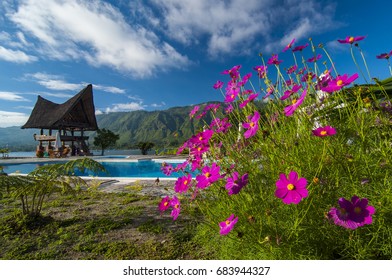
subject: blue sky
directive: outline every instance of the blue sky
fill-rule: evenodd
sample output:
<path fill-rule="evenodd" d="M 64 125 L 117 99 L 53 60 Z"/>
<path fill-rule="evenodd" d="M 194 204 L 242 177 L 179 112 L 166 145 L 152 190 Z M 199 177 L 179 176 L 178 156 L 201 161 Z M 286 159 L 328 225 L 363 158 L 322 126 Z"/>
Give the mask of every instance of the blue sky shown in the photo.
<path fill-rule="evenodd" d="M 360 44 L 372 76 L 381 79 L 390 77 L 386 60 L 376 60 L 376 55 L 392 51 L 392 39 L 389 29 L 392 23 L 388 0 L 365 1 L 301 0 L 147 0 L 143 1 L 62 0 L 2 0 L 0 6 L 0 127 L 19 126 L 25 123 L 39 95 L 56 103 L 63 103 L 89 83 L 93 84 L 95 108 L 97 114 L 121 111 L 146 110 L 158 110 L 213 101 L 223 101 L 222 95 L 211 87 L 218 80 L 226 81 L 221 72 L 235 65 L 242 65 L 241 73 L 253 72 L 252 80 L 258 77 L 251 68 L 260 64 L 259 52 L 267 59 L 276 52 L 286 68 L 294 64 L 291 52 L 282 53 L 282 49 L 295 37 L 295 45 L 304 45 L 311 36 L 314 44 L 323 43 L 332 57 L 340 74 L 359 72 L 351 58 L 349 45 L 338 44 L 337 39 L 343 39 L 347 36 L 367 36 Z M 313 55 L 308 47 L 303 54 L 307 58 Z M 357 60 L 362 68 L 361 58 L 357 52 Z"/>

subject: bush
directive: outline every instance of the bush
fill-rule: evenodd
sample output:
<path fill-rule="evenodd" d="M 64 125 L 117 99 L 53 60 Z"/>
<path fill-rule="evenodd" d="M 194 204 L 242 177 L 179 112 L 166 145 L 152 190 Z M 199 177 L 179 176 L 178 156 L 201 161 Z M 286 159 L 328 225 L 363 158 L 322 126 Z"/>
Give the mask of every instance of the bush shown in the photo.
<path fill-rule="evenodd" d="M 206 223 L 201 230 L 209 247 L 215 247 L 220 258 L 225 259 L 392 259 L 392 221 L 391 208 L 392 196 L 391 175 L 392 129 L 390 96 L 392 79 L 371 84 L 348 86 L 358 78 L 357 74 L 340 76 L 332 73 L 333 65 L 321 74 L 317 64 L 318 54 L 312 43 L 312 58 L 307 65 L 301 50 L 303 69 L 296 62 L 282 74 L 278 55 L 273 55 L 266 64 L 262 57 L 262 65 L 255 67 L 264 101 L 268 104 L 260 111 L 253 101 L 258 95 L 250 80 L 251 74 L 241 75 L 239 65 L 223 72 L 230 76 L 225 92 L 221 90 L 227 105 L 226 115 L 216 115 L 214 108 L 210 107 L 213 120 L 205 130 L 189 139 L 180 149 L 190 148 L 189 166 L 200 173 L 191 183 L 187 175 L 179 178 L 174 186 L 177 193 L 193 192 L 206 219 Z M 161 212 L 172 207 L 172 216 L 176 219 L 181 205 L 176 197 L 163 199 L 160 205 Z M 275 68 L 278 79 L 274 83 L 269 78 Z M 224 83 L 219 82 L 213 86 L 220 90 Z M 330 57 L 321 44 L 320 48 Z M 296 48 L 292 48 L 295 59 Z M 362 38 L 357 36 L 354 41 Z"/>

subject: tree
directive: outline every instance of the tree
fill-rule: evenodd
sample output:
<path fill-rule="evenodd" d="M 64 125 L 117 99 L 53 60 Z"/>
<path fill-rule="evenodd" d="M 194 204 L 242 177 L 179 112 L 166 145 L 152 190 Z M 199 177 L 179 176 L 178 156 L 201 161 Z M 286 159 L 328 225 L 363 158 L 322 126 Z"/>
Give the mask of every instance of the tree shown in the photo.
<path fill-rule="evenodd" d="M 154 143 L 150 142 L 139 142 L 137 145 L 137 146 L 141 151 L 142 155 L 147 155 L 147 152 L 152 149 L 155 145 Z"/>
<path fill-rule="evenodd" d="M 98 129 L 97 131 L 97 135 L 94 139 L 94 145 L 101 148 L 101 153 L 102 157 L 104 154 L 104 150 L 110 146 L 114 145 L 117 140 L 119 140 L 119 135 L 114 133 L 111 131 L 107 129 Z"/>

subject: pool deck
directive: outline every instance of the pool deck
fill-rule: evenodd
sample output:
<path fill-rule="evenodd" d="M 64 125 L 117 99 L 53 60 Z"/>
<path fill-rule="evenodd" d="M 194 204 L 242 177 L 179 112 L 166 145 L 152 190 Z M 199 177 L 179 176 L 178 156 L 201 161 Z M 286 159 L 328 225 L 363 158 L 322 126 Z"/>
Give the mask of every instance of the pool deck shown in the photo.
<path fill-rule="evenodd" d="M 176 178 L 165 178 L 163 173 L 163 177 L 159 177 L 159 182 L 155 182 L 157 178 L 138 178 L 102 177 L 81 177 L 90 183 L 90 185 L 94 184 L 98 185 L 97 189 L 104 192 L 113 193 L 125 192 L 130 193 L 134 193 L 140 195 L 145 195 L 157 197 L 163 197 L 167 195 L 171 196 L 175 194 L 173 189 Z M 120 162 L 118 161 L 130 162 L 148 160 L 170 161 L 177 160 L 181 161 L 186 159 L 186 156 L 168 156 L 146 155 L 132 155 L 125 158 L 105 158 L 105 156 L 96 156 L 88 157 L 97 161 Z M 74 160 L 85 157 L 78 156 L 73 157 L 61 158 L 39 158 L 35 157 L 17 158 L 10 158 L 0 159 L 0 166 L 3 164 L 17 164 L 24 163 L 47 162 L 53 161 L 54 162 Z"/>

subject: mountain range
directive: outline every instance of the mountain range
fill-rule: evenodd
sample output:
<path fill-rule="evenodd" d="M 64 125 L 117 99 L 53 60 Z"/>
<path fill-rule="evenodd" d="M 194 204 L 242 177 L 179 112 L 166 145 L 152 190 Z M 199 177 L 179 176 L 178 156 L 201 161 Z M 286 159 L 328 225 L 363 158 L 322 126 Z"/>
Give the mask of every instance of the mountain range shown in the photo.
<path fill-rule="evenodd" d="M 211 117 L 208 113 L 203 119 L 190 119 L 189 114 L 194 106 L 183 106 L 170 108 L 166 110 L 149 111 L 115 112 L 105 114 L 101 114 L 96 116 L 99 129 L 106 128 L 119 135 L 120 137 L 113 148 L 122 149 L 134 148 L 138 142 L 150 142 L 154 143 L 156 147 L 164 148 L 177 148 L 186 140 L 194 134 L 201 130 L 204 124 L 211 122 Z M 20 127 L 14 126 L 15 127 L 0 128 L 0 148 L 8 147 L 12 151 L 28 151 L 35 150 L 37 143 L 33 138 L 34 133 L 39 134 L 39 129 L 21 129 Z M 88 132 L 89 140 L 89 144 L 92 145 L 96 132 Z M 210 103 L 198 104 L 202 108 Z"/>

